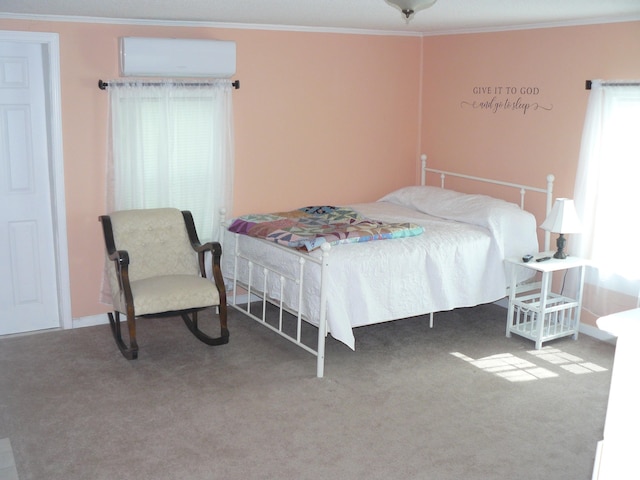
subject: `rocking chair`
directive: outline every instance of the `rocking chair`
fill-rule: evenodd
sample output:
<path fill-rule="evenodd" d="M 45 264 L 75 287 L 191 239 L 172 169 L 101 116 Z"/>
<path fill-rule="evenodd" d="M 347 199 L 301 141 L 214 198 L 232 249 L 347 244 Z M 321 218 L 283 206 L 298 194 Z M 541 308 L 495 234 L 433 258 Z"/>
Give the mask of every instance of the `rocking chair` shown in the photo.
<path fill-rule="evenodd" d="M 200 243 L 191 213 L 177 209 L 164 208 L 117 211 L 109 215 L 100 216 L 109 262 L 109 280 L 114 311 L 108 313 L 111 329 L 117 345 L 125 358 L 132 360 L 138 357 L 138 346 L 136 338 L 136 318 L 150 316 L 181 316 L 187 327 L 199 340 L 209 345 L 219 345 L 228 343 L 226 292 L 220 268 L 222 249 L 218 242 Z M 215 339 L 198 328 L 198 312 L 209 307 L 217 307 L 221 331 L 221 335 Z M 128 330 L 129 346 L 122 337 L 120 313 L 125 314 Z M 206 278 L 205 252 L 211 252 L 212 281 Z"/>

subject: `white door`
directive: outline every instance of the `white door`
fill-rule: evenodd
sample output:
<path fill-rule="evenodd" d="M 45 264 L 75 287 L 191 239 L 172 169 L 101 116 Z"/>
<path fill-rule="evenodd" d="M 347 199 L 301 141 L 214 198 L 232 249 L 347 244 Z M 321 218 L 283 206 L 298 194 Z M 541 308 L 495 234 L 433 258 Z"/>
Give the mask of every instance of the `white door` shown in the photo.
<path fill-rule="evenodd" d="M 59 308 L 51 194 L 50 162 L 42 46 L 38 43 L 0 41 L 0 253 L 0 334 L 6 334 L 52 328 L 61 326 Z"/>

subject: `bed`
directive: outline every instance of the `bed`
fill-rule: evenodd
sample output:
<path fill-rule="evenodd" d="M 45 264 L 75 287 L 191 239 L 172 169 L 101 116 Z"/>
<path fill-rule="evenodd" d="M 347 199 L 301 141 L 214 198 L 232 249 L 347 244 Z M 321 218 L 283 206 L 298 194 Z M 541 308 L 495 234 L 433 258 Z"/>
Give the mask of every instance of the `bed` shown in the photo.
<path fill-rule="evenodd" d="M 346 206 L 367 219 L 373 219 L 386 225 L 407 224 L 413 232 L 398 238 L 342 241 L 332 237 L 314 243 L 311 248 L 294 248 L 269 240 L 248 235 L 237 226 L 237 218 L 225 223 L 222 268 L 230 292 L 228 299 L 229 305 L 281 335 L 317 357 L 316 373 L 319 378 L 324 375 L 325 336 L 329 335 L 355 350 L 354 328 L 405 318 L 428 314 L 433 326 L 433 313 L 494 302 L 506 297 L 509 280 L 503 258 L 539 252 L 536 217 L 524 209 L 525 192 L 544 193 L 546 212 L 551 208 L 553 176 L 548 175 L 546 189 L 495 181 L 427 168 L 425 155 L 422 155 L 422 185 L 401 188 L 374 202 Z M 459 177 L 474 181 L 495 183 L 520 191 L 520 205 L 484 195 L 464 194 L 445 188 L 446 177 Z M 310 345 L 300 338 L 304 321 L 317 327 L 317 341 Z M 296 329 L 293 333 L 284 331 L 283 320 L 286 314 L 295 316 Z M 440 186 L 426 186 L 427 173 L 440 175 Z M 267 321 L 267 312 L 275 310 L 276 320 Z M 549 241 L 548 234 L 545 238 L 545 251 Z M 235 224 L 236 233 L 228 230 Z"/>

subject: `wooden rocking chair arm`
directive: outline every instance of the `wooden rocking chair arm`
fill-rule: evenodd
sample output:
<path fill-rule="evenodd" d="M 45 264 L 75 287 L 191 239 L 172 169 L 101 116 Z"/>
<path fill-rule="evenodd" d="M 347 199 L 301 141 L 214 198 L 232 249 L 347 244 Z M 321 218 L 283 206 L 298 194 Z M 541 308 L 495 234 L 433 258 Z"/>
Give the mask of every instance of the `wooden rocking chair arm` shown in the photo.
<path fill-rule="evenodd" d="M 123 266 L 128 266 L 130 262 L 128 252 L 124 250 L 115 250 L 115 251 L 108 253 L 108 258 L 116 263 L 116 269 Z"/>
<path fill-rule="evenodd" d="M 209 242 L 199 245 L 192 245 L 193 247 L 198 253 L 201 252 L 211 251 L 214 256 L 220 257 L 222 253 L 222 248 L 220 242 Z"/>
<path fill-rule="evenodd" d="M 201 275 L 206 278 L 205 259 L 205 252 L 211 252 L 212 262 L 212 269 L 216 267 L 220 268 L 220 261 L 222 253 L 222 248 L 219 242 L 208 242 L 204 244 L 192 245 L 194 249 L 198 254 L 198 260 L 200 268 Z"/>
<path fill-rule="evenodd" d="M 130 284 L 128 269 L 130 262 L 128 252 L 124 250 L 118 250 L 108 257 L 115 262 L 115 271 L 120 291 L 124 293 L 125 299 L 127 305 L 133 305 L 133 297 Z"/>
<path fill-rule="evenodd" d="M 207 251 L 211 251 L 215 257 L 215 255 L 221 255 L 222 252 L 222 248 L 219 242 L 207 242 L 203 244 L 200 241 L 197 234 L 194 221 L 192 215 L 189 211 L 182 211 L 183 216 L 189 239 L 193 249 L 198 253 Z"/>
<path fill-rule="evenodd" d="M 119 288 L 119 290 L 124 294 L 126 306 L 133 306 L 133 297 L 129 278 L 128 267 L 130 263 L 128 252 L 124 250 L 117 250 L 107 257 L 115 263 L 114 265 Z"/>
<path fill-rule="evenodd" d="M 220 297 L 220 308 L 224 308 L 226 311 L 226 289 L 221 269 L 219 262 L 213 264 L 212 271 L 213 279 L 215 283 L 219 293 Z"/>
<path fill-rule="evenodd" d="M 192 215 L 189 211 L 182 211 L 182 213 L 190 242 L 194 251 L 198 253 L 198 256 L 201 273 L 204 278 L 205 274 L 204 260 L 206 252 L 212 252 L 212 268 L 219 267 L 222 253 L 222 245 L 218 242 L 207 242 L 202 244 L 199 239 L 195 228 L 195 224 Z"/>

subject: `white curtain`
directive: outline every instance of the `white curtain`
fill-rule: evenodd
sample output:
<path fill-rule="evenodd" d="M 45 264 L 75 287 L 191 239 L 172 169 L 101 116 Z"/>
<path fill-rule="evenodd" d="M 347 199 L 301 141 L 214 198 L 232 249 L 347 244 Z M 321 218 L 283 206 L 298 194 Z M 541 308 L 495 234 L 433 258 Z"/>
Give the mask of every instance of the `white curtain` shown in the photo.
<path fill-rule="evenodd" d="M 174 207 L 192 212 L 201 241 L 218 240 L 220 235 L 220 207 L 232 210 L 233 156 L 232 84 L 227 79 L 197 83 L 181 83 L 171 79 L 161 82 L 127 81 L 109 82 L 110 145 L 108 168 L 107 211 L 141 208 Z"/>
<path fill-rule="evenodd" d="M 624 85 L 607 85 L 594 80 L 590 93 L 583 133 L 579 163 L 575 187 L 575 204 L 584 227 L 581 235 L 572 235 L 572 252 L 592 261 L 595 268 L 591 268 L 586 282 L 591 285 L 592 295 L 585 297 L 585 306 L 596 314 L 603 315 L 616 310 L 615 305 L 606 305 L 605 292 L 615 292 L 637 297 L 640 283 L 640 255 L 637 248 L 640 243 L 640 220 L 638 214 L 640 199 L 640 86 Z"/>

